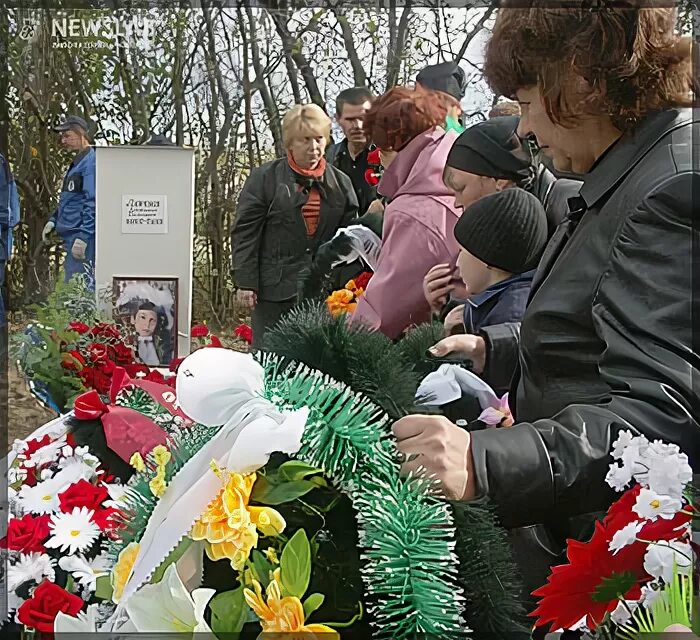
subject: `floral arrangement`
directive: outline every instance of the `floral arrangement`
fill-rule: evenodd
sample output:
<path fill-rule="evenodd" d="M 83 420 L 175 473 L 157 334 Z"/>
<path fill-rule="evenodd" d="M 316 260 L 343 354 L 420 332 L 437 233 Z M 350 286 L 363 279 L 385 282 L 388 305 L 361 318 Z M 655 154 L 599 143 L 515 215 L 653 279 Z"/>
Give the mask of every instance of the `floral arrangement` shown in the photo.
<path fill-rule="evenodd" d="M 612 451 L 613 460 L 606 481 L 615 491 L 623 491 L 630 483 L 635 482 L 609 509 L 602 522 L 597 523 L 590 542 L 568 541 L 568 564 L 554 567 L 547 584 L 533 593 L 540 598 L 538 607 L 531 615 L 537 618 L 536 627 L 551 623 L 551 629 L 587 629 L 602 635 L 616 627 L 619 635 L 632 637 L 641 632 L 662 632 L 675 623 L 691 627 L 692 573 L 694 554 L 691 542 L 691 524 L 697 513 L 691 502 L 692 471 L 687 458 L 676 445 L 666 444 L 658 440 L 650 442 L 643 436 L 634 436 L 628 431 L 621 431 Z"/>
<path fill-rule="evenodd" d="M 365 172 L 364 176 L 367 183 L 372 186 L 378 185 L 381 179 L 383 171 L 380 155 L 380 150 L 377 147 L 368 153 L 367 160 L 368 167 Z"/>
<path fill-rule="evenodd" d="M 334 291 L 326 300 L 326 304 L 329 311 L 334 317 L 344 313 L 352 313 L 355 309 L 360 298 L 363 294 L 373 274 L 370 272 L 364 272 L 357 277 L 347 282 L 344 288 Z"/>
<path fill-rule="evenodd" d="M 45 440 L 45 428 L 15 447 L 11 527 L 19 532 L 8 536 L 15 620 L 29 629 L 50 632 L 212 632 L 218 636 L 241 631 L 339 634 L 346 627 L 368 638 L 372 627 L 377 637 L 409 638 L 421 633 L 455 638 L 465 630 L 451 513 L 447 504 L 431 494 L 430 480 L 402 477 L 386 414 L 372 402 L 322 374 L 270 354 L 261 358 L 225 349 L 197 349 L 178 366 L 176 394 L 166 387 L 151 395 L 151 404 L 166 402 L 172 413 L 178 406 L 193 420 L 168 427 L 158 444 L 133 441 L 145 430 L 135 423 L 154 414 L 144 382 L 129 381 L 121 369 L 114 374 L 124 382 L 111 390 L 112 405 L 100 409 L 95 396 L 77 400 L 75 414 L 100 420 L 108 447 L 119 455 L 121 466 L 105 462 L 106 449 L 72 447 L 73 432 L 63 416 Z M 37 482 L 30 478 L 28 469 L 36 469 Z"/>

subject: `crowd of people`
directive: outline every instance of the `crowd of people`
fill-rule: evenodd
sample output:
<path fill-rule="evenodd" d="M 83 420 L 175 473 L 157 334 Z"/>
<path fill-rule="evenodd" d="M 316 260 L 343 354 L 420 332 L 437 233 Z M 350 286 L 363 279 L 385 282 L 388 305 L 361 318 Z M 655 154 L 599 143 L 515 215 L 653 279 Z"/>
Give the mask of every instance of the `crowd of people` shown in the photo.
<path fill-rule="evenodd" d="M 613 500 L 604 483 L 612 444 L 622 428 L 678 444 L 695 467 L 700 461 L 699 361 L 692 337 L 691 254 L 693 241 L 692 188 L 698 185 L 698 170 L 692 163 L 690 136 L 700 133 L 692 111 L 691 45 L 675 31 L 675 10 L 665 8 L 585 10 L 500 8 L 485 54 L 485 75 L 495 93 L 514 99 L 522 113 L 497 114 L 458 133 L 451 123 L 460 113 L 464 74 L 452 63 L 423 71 L 414 87 L 396 87 L 376 98 L 357 88 L 341 94 L 336 117 L 347 138 L 323 161 L 331 120 L 315 107 L 296 106 L 284 120 L 288 157 L 253 170 L 243 190 L 233 233 L 233 273 L 240 300 L 251 307 L 256 348 L 264 346 L 264 332 L 299 300 L 295 284 L 336 230 L 364 214 L 382 212 L 381 248 L 371 281 L 348 321 L 399 339 L 414 326 L 436 318 L 444 323 L 444 338 L 430 350 L 437 357 L 453 356 L 501 393 L 509 392 L 510 428 L 488 428 L 472 415 L 412 415 L 393 425 L 407 473 L 422 469 L 438 478 L 446 495 L 459 501 L 487 498 L 496 505 L 502 523 L 509 529 L 528 592 L 544 583 L 550 565 L 561 562 L 566 538 L 587 539 L 597 517 Z M 368 152 L 377 147 L 384 168 L 375 201 L 362 178 Z"/>

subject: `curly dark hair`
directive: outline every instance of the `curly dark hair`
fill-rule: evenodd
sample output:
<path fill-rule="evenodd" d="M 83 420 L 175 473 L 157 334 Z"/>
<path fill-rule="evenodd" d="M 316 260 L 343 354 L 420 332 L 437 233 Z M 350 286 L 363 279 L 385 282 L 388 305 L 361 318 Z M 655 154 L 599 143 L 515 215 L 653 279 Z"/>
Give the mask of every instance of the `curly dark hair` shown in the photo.
<path fill-rule="evenodd" d="M 560 8 L 564 0 L 558 0 L 559 9 L 544 8 L 548 3 L 539 1 L 507 0 L 502 2 L 486 52 L 484 69 L 487 80 L 495 92 L 513 99 L 517 90 L 539 85 L 549 117 L 556 123 L 564 125 L 573 119 L 576 99 L 582 99 L 591 111 L 607 113 L 617 128 L 623 131 L 631 129 L 649 113 L 673 107 L 691 106 L 694 85 L 691 61 L 691 40 L 675 33 L 676 10 L 672 8 L 639 8 L 640 1 L 616 2 L 613 8 L 592 0 L 578 1 L 569 8 Z M 582 77 L 589 85 L 583 93 L 579 81 Z M 596 94 L 602 97 L 602 103 L 594 99 Z"/>

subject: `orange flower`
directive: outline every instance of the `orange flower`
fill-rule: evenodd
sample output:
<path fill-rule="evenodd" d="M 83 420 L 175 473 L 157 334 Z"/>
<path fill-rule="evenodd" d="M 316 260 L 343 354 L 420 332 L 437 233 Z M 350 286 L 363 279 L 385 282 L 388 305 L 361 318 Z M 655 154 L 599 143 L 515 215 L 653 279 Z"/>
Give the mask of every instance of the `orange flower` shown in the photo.
<path fill-rule="evenodd" d="M 263 634 L 272 632 L 291 633 L 323 634 L 325 638 L 339 638 L 338 632 L 328 626 L 320 624 L 305 624 L 305 617 L 302 602 L 296 597 L 282 597 L 277 574 L 274 579 L 270 582 L 264 598 L 260 583 L 253 581 L 254 591 L 244 588 L 244 596 L 247 603 L 259 618 Z M 325 634 L 334 634 L 327 637 Z M 315 635 L 310 637 L 315 639 Z"/>
<path fill-rule="evenodd" d="M 354 311 L 356 304 L 355 300 L 356 296 L 354 292 L 348 289 L 341 289 L 333 292 L 326 300 L 327 306 L 331 315 L 336 316 L 340 314 Z"/>

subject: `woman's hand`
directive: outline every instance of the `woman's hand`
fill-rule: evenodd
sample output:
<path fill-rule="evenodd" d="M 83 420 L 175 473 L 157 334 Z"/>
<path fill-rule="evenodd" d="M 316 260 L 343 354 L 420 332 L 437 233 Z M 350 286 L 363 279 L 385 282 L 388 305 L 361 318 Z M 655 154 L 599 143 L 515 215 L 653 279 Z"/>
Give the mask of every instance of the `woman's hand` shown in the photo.
<path fill-rule="evenodd" d="M 392 427 L 399 451 L 407 458 L 402 467 L 402 473 L 406 475 L 413 473 L 436 477 L 443 493 L 447 498 L 455 500 L 469 500 L 475 497 L 476 490 L 471 449 L 471 437 L 469 432 L 455 425 L 443 416 L 412 415 L 400 419 Z"/>
<path fill-rule="evenodd" d="M 446 316 L 443 325 L 444 323 L 445 334 L 449 336 L 455 333 L 463 333 L 464 329 L 464 320 L 463 318 L 465 305 L 463 304 L 452 309 Z"/>
<path fill-rule="evenodd" d="M 441 311 L 447 301 L 448 296 L 454 288 L 453 280 L 454 268 L 447 264 L 438 264 L 429 270 L 423 280 L 423 291 L 425 298 L 430 306 L 431 312 L 437 314 Z"/>
<path fill-rule="evenodd" d="M 472 368 L 475 373 L 479 374 L 483 372 L 485 366 L 486 352 L 486 344 L 484 339 L 480 336 L 469 334 L 461 334 L 447 337 L 440 341 L 430 348 L 430 352 L 437 357 L 443 357 L 451 353 L 457 353 L 472 361 Z"/>
<path fill-rule="evenodd" d="M 257 302 L 257 293 L 252 290 L 238 289 L 236 293 L 236 300 L 238 304 L 242 306 L 247 308 L 252 309 L 256 306 Z"/>

